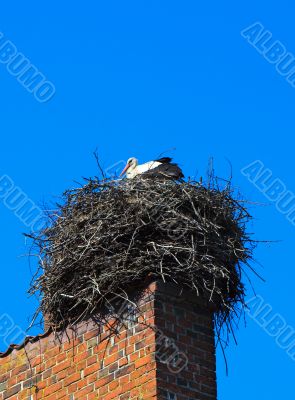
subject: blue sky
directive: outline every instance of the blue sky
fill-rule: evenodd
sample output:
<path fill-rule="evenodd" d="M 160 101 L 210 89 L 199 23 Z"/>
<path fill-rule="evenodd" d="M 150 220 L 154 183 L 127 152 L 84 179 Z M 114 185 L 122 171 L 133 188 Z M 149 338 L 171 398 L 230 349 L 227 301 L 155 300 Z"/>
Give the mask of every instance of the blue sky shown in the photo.
<path fill-rule="evenodd" d="M 224 178 L 231 174 L 227 158 L 233 166 L 233 183 L 248 200 L 265 204 L 250 209 L 255 218 L 249 229 L 261 240 L 279 240 L 275 243 L 260 245 L 254 255 L 261 264 L 255 266 L 266 280 L 265 284 L 252 277 L 257 293 L 291 326 L 295 327 L 293 282 L 295 277 L 293 248 L 295 227 L 257 187 L 241 173 L 241 169 L 258 159 L 272 172 L 273 179 L 279 178 L 290 192 L 295 192 L 293 172 L 295 122 L 294 118 L 295 90 L 259 52 L 242 37 L 241 31 L 258 20 L 291 53 L 295 54 L 294 35 L 294 2 L 282 0 L 279 4 L 263 1 L 233 2 L 157 1 L 101 2 L 73 3 L 69 5 L 54 0 L 47 4 L 34 1 L 28 3 L 3 1 L 1 5 L 0 30 L 56 88 L 56 93 L 50 101 L 41 104 L 8 72 L 5 64 L 0 65 L 0 103 L 1 121 L 0 176 L 7 175 L 37 204 L 54 199 L 66 188 L 75 186 L 74 181 L 98 173 L 91 153 L 97 146 L 104 169 L 133 155 L 146 162 L 171 148 L 177 149 L 169 152 L 180 164 L 187 176 L 205 175 L 209 156 L 214 156 L 216 173 Z M 241 323 L 237 333 L 238 347 L 232 342 L 227 351 L 229 374 L 226 378 L 222 355 L 218 350 L 218 387 L 220 399 L 264 399 L 292 398 L 295 363 L 257 323 L 247 316 L 247 328 Z M 0 315 L 6 312 L 21 329 L 25 329 L 37 305 L 36 301 L 26 295 L 31 275 L 26 254 L 27 250 L 22 233 L 28 228 L 0 201 L 1 268 Z M 3 340 L 0 349 L 5 350 Z"/>

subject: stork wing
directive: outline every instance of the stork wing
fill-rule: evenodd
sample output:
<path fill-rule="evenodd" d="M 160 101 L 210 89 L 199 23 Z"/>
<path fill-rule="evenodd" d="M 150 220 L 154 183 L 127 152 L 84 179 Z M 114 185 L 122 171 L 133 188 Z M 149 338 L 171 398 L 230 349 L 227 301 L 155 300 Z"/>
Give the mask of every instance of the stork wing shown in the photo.
<path fill-rule="evenodd" d="M 160 178 L 173 179 L 177 180 L 183 178 L 184 176 L 181 169 L 180 168 L 177 164 L 171 163 L 163 163 L 158 166 L 145 172 L 141 175 L 142 177 L 151 178 Z M 160 163 L 160 160 L 156 160 L 159 161 Z"/>
<path fill-rule="evenodd" d="M 172 162 L 172 158 L 168 157 L 164 157 L 156 160 L 155 161 L 165 164 L 170 163 Z"/>

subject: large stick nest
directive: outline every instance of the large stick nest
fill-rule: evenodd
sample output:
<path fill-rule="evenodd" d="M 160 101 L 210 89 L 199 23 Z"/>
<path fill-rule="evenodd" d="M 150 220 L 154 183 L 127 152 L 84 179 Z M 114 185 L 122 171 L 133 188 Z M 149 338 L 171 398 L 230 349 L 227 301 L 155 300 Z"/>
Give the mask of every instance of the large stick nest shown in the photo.
<path fill-rule="evenodd" d="M 62 205 L 57 205 L 57 210 L 48 214 L 48 226 L 40 232 L 31 236 L 38 250 L 41 271 L 33 282 L 30 293 L 40 293 L 42 313 L 46 315 L 52 325 L 58 328 L 89 318 L 97 318 L 108 303 L 109 299 L 115 296 L 127 298 L 136 292 L 140 294 L 146 280 L 151 278 L 176 283 L 181 287 L 192 289 L 196 294 L 215 304 L 217 325 L 230 324 L 235 312 L 243 308 L 245 291 L 241 278 L 244 265 L 250 264 L 254 244 L 245 228 L 250 218 L 243 201 L 237 200 L 229 184 L 221 189 L 215 184 L 202 185 L 196 182 L 149 181 L 140 179 L 117 181 L 86 180 L 84 186 L 64 193 Z"/>

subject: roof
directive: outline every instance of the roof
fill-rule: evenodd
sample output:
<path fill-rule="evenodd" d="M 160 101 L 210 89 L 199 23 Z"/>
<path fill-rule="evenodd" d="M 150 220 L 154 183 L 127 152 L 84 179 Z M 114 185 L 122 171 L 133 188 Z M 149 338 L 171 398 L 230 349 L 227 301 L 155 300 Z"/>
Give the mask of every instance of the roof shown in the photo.
<path fill-rule="evenodd" d="M 4 352 L 0 352 L 0 358 L 3 358 L 7 356 L 14 350 L 20 350 L 24 348 L 28 343 L 34 343 L 45 337 L 49 336 L 52 331 L 53 331 L 51 327 L 48 330 L 41 334 L 39 334 L 35 336 L 26 336 L 24 340 L 21 344 L 17 345 L 18 344 L 10 344 L 6 351 Z"/>

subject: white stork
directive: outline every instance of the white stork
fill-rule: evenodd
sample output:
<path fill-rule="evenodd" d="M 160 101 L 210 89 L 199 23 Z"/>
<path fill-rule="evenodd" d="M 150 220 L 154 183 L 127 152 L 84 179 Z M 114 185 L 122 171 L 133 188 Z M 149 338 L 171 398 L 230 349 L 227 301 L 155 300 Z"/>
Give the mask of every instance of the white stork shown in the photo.
<path fill-rule="evenodd" d="M 134 179 L 137 175 L 141 175 L 145 178 L 162 178 L 167 179 L 178 180 L 184 177 L 182 171 L 178 165 L 174 163 L 172 163 L 172 159 L 168 157 L 161 158 L 156 160 L 150 161 L 141 165 L 138 165 L 138 160 L 133 157 L 129 158 L 125 167 L 120 176 L 123 176 L 126 172 L 126 177 L 129 179 Z"/>

